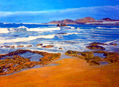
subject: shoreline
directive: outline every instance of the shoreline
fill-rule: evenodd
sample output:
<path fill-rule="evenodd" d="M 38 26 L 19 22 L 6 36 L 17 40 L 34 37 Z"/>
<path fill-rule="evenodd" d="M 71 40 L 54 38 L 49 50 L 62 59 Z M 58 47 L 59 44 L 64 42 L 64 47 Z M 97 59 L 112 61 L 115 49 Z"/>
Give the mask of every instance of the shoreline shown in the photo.
<path fill-rule="evenodd" d="M 93 67 L 95 66 L 90 66 L 86 61 L 75 57 L 76 58 L 70 58 L 59 60 L 52 63 L 56 63 L 59 65 L 52 66 L 48 66 L 35 69 L 26 70 L 18 73 L 12 74 L 14 75 L 4 76 L 0 77 L 1 87 L 27 87 L 25 86 L 32 87 L 67 87 L 86 87 L 88 84 L 88 87 L 104 87 L 105 84 L 105 87 L 118 87 L 118 83 L 117 81 L 119 80 L 118 76 L 119 78 L 118 72 L 119 74 L 118 68 L 119 70 L 119 64 L 111 64 L 103 66 L 99 66 Z M 75 81 L 75 85 L 74 83 Z M 78 77 L 80 78 L 77 78 Z"/>
<path fill-rule="evenodd" d="M 90 43 L 86 48 L 90 49 L 91 51 L 82 52 L 78 51 L 74 51 L 70 50 L 66 51 L 64 54 L 58 53 L 51 53 L 39 51 L 26 50 L 20 49 L 9 53 L 4 55 L 0 55 L 1 60 L 0 61 L 0 66 L 2 66 L 1 71 L 0 71 L 2 75 L 0 77 L 0 87 L 88 87 L 118 87 L 119 83 L 117 82 L 119 79 L 119 54 L 115 52 L 109 52 L 104 50 L 106 49 L 102 46 L 108 45 L 104 43 L 94 42 L 92 43 Z M 40 61 L 32 61 L 28 58 L 26 58 L 19 55 L 23 54 L 28 52 L 35 54 L 42 55 L 41 59 L 40 57 L 39 60 Z M 40 65 L 44 67 L 42 67 L 32 68 L 38 65 Z M 118 44 L 114 43 L 109 44 L 112 45 L 116 46 Z M 102 64 L 99 62 L 109 62 L 106 64 Z M 8 72 L 5 71 L 7 68 Z"/>
<path fill-rule="evenodd" d="M 89 51 L 85 51 L 83 52 L 79 51 L 75 51 L 69 50 L 64 53 L 52 53 L 41 51 L 36 51 L 21 49 L 19 49 L 15 51 L 9 52 L 8 54 L 0 55 L 0 63 L 1 61 L 0 68 L 1 66 L 0 71 L 0 75 L 7 75 L 11 74 L 15 72 L 21 71 L 25 69 L 34 68 L 34 67 L 39 68 L 41 66 L 47 66 L 50 62 L 64 59 L 68 58 L 77 57 L 77 58 L 82 59 L 86 61 L 91 65 L 95 66 L 96 65 L 106 65 L 112 63 L 118 63 L 119 59 L 119 56 L 118 52 L 113 52 L 107 51 L 105 50 L 105 46 L 111 45 L 113 46 L 117 46 L 117 44 L 115 43 L 110 43 L 106 44 L 104 43 L 94 42 L 92 43 L 91 43 L 87 46 L 85 47 L 90 50 Z M 47 48 L 52 47 L 54 46 L 50 45 L 47 45 L 49 47 Z M 41 45 L 40 43 L 39 45 Z"/>

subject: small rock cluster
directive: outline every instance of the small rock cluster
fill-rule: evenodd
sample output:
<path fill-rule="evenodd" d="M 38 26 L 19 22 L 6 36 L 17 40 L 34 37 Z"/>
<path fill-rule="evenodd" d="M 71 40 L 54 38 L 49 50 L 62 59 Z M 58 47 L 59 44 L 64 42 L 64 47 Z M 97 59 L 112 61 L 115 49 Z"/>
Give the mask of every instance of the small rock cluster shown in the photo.
<path fill-rule="evenodd" d="M 82 52 L 69 50 L 65 53 L 65 55 L 77 57 L 83 59 L 84 59 L 91 65 L 100 65 L 100 62 L 104 62 L 113 63 L 119 63 L 119 54 L 114 52 L 100 51 L 94 51 Z M 103 54 L 105 57 L 106 58 L 102 58 L 99 56 L 94 56 L 94 53 L 102 54 L 103 52 Z"/>

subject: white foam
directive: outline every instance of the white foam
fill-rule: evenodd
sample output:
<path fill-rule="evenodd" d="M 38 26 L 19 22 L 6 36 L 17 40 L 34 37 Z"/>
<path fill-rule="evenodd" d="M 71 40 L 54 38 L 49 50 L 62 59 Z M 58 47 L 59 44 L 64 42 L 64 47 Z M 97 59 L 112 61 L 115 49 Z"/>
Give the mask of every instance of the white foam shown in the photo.
<path fill-rule="evenodd" d="M 37 31 L 41 32 L 50 31 L 56 30 L 60 30 L 60 28 L 58 27 L 53 27 L 51 28 L 31 28 L 26 30 L 29 31 Z"/>
<path fill-rule="evenodd" d="M 5 40 L 0 40 L 0 43 L 4 43 L 17 42 L 25 42 L 36 39 L 41 38 L 54 38 L 55 37 L 54 33 L 53 35 L 46 35 L 34 36 L 30 36 L 26 38 L 19 38 L 6 40 L 4 39 Z"/>
<path fill-rule="evenodd" d="M 118 44 L 119 43 L 119 39 L 111 41 L 104 42 L 107 44 L 112 43 L 117 43 Z"/>
<path fill-rule="evenodd" d="M 0 28 L 0 33 L 9 33 L 8 28 Z"/>
<path fill-rule="evenodd" d="M 114 27 L 110 28 L 102 27 L 95 27 L 98 29 L 119 29 L 119 28 Z"/>

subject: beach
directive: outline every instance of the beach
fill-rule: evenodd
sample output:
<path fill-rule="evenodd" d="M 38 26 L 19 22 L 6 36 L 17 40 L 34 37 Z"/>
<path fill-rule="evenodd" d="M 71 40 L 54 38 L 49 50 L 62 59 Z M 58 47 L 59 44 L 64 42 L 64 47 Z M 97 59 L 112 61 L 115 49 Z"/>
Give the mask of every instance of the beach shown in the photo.
<path fill-rule="evenodd" d="M 119 40 L 118 31 L 119 26 L 100 25 L 71 25 L 67 27 L 58 27 L 55 25 L 35 25 L 29 24 L 31 25 L 25 25 L 21 27 L 14 27 L 20 25 L 13 24 L 8 27 L 5 24 L 4 26 L 7 31 L 8 32 L 5 31 L 0 34 L 0 40 L 1 38 L 0 45 L 0 87 L 118 87 L 119 74 Z"/>
<path fill-rule="evenodd" d="M 58 0 L 0 0 L 0 87 L 119 87 L 119 0 Z"/>
<path fill-rule="evenodd" d="M 12 74 L 14 75 L 2 76 L 0 78 L 0 86 L 3 87 L 118 87 L 119 83 L 118 84 L 119 76 L 119 64 L 111 64 L 103 66 L 90 66 L 86 61 L 75 57 L 76 58 L 70 58 L 59 60 L 51 63 L 55 63 L 58 65 L 53 66 L 49 66 L 40 68 L 25 70 L 27 71 L 22 71 L 18 73 Z"/>

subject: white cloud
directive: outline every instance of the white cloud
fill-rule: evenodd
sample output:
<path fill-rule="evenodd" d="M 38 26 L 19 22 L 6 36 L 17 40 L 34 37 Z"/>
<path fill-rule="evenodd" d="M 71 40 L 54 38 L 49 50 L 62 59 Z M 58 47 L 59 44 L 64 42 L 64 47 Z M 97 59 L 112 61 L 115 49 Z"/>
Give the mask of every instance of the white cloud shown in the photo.
<path fill-rule="evenodd" d="M 0 11 L 0 21 L 5 22 L 3 21 L 7 22 L 11 22 L 11 20 L 15 22 L 38 22 L 55 20 L 60 19 L 70 18 L 74 19 L 83 17 L 90 16 L 96 18 L 110 17 L 113 18 L 119 18 L 118 16 L 119 14 L 119 5 L 115 5 L 117 6 L 103 6 L 89 7 L 73 8 L 58 10 L 42 11 L 22 11 L 10 12 Z M 12 20 L 13 19 L 15 20 Z"/>

